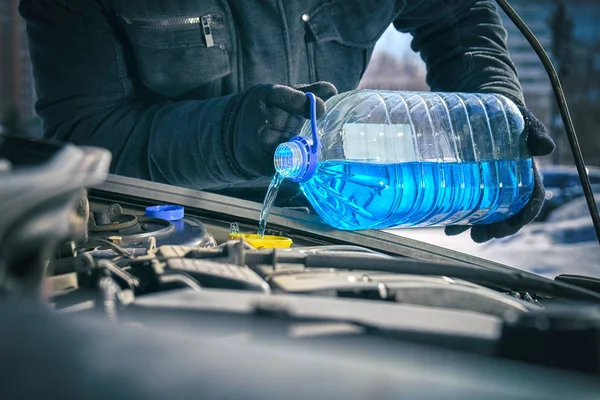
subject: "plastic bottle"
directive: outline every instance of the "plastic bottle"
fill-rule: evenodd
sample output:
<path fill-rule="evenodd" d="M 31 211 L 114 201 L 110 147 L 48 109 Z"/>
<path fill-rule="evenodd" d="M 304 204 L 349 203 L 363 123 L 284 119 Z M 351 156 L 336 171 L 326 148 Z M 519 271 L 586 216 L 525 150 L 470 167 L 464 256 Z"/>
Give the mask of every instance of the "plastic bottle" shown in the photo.
<path fill-rule="evenodd" d="M 527 153 L 524 135 L 524 120 L 515 104 L 501 95 L 481 94 L 356 90 L 333 97 L 328 101 L 326 114 L 312 128 L 309 120 L 303 127 L 300 135 L 277 148 L 274 161 L 277 172 L 287 179 L 299 182 L 305 195 L 325 222 L 338 229 L 350 230 L 459 224 L 489 224 L 512 216 L 526 204 L 533 190 L 532 160 Z"/>

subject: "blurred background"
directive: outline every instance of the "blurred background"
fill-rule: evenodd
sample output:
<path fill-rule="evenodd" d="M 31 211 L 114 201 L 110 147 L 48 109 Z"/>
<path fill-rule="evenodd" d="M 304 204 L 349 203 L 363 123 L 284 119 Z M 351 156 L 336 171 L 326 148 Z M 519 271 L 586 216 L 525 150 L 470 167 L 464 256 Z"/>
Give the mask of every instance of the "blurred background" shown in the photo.
<path fill-rule="evenodd" d="M 35 91 L 24 23 L 18 13 L 18 0 L 0 0 L 0 124 L 5 130 L 18 131 L 30 136 L 41 136 L 40 120 L 35 113 L 34 105 L 35 101 Z"/>
<path fill-rule="evenodd" d="M 524 20 L 550 55 L 563 83 L 575 123 L 586 162 L 592 165 L 600 165 L 600 141 L 597 130 L 600 125 L 600 52 L 600 0 L 510 0 L 511 4 Z M 537 117 L 551 129 L 559 150 L 543 163 L 572 164 L 572 159 L 560 117 L 555 104 L 550 82 L 542 65 L 529 44 L 500 9 L 508 35 L 508 45 L 511 56 L 517 68 L 528 106 Z M 399 34 L 391 26 L 379 42 L 371 63 L 361 83 L 361 87 L 396 90 L 429 90 L 425 80 L 425 67 L 419 56 L 410 49 L 410 35 Z"/>
<path fill-rule="evenodd" d="M 508 35 L 508 47 L 517 68 L 528 106 L 536 116 L 546 124 L 557 144 L 557 151 L 552 155 L 538 160 L 547 191 L 545 208 L 536 222 L 512 237 L 477 246 L 464 235 L 452 238 L 447 238 L 439 228 L 393 231 L 399 234 L 489 258 L 546 275 L 556 275 L 556 271 L 567 268 L 581 268 L 583 273 L 600 275 L 600 250 L 582 197 L 582 192 L 549 80 L 541 63 L 527 41 L 500 10 Z M 534 32 L 550 55 L 561 77 L 595 192 L 600 194 L 600 167 L 600 146 L 600 4 L 600 0 L 510 0 L 511 4 Z M 18 13 L 18 0 L 0 0 L 0 129 L 38 138 L 41 134 L 40 122 L 35 112 L 35 91 L 27 45 L 25 26 Z M 419 56 L 410 49 L 410 36 L 398 33 L 391 26 L 380 40 L 360 86 L 366 88 L 397 90 L 429 90 L 425 80 L 425 67 Z"/>

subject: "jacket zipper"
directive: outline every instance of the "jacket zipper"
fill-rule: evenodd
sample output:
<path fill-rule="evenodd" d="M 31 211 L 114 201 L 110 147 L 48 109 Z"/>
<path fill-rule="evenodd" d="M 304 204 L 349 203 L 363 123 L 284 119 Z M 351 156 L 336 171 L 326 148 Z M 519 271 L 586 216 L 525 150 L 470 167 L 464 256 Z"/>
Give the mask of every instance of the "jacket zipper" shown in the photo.
<path fill-rule="evenodd" d="M 214 46 L 214 42 L 211 27 L 212 16 L 209 14 L 202 17 L 201 16 L 201 21 L 202 29 L 207 49 L 208 47 L 212 47 Z"/>
<path fill-rule="evenodd" d="M 165 28 L 183 26 L 196 25 L 200 26 L 207 47 L 214 47 L 214 39 L 212 29 L 215 27 L 224 25 L 224 21 L 222 16 L 207 14 L 206 15 L 195 17 L 178 17 L 162 19 L 133 19 L 121 16 L 125 23 L 132 26 L 146 28 Z"/>

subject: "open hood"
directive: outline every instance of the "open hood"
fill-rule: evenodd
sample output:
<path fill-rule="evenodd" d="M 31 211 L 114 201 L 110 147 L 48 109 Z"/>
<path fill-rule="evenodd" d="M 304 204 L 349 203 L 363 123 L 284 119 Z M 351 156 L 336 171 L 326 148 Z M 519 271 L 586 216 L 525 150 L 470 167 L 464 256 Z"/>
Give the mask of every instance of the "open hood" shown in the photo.
<path fill-rule="evenodd" d="M 252 362 L 270 369 L 276 382 L 286 382 L 287 370 L 299 371 L 310 363 L 346 361 L 345 376 L 352 376 L 354 366 L 370 365 L 387 352 L 390 369 L 409 380 L 402 355 L 413 352 L 413 366 L 431 357 L 451 357 L 454 367 L 437 371 L 438 385 L 427 388 L 425 373 L 409 379 L 428 394 L 442 387 L 454 368 L 481 372 L 483 363 L 497 369 L 488 379 L 504 379 L 502 387 L 547 396 L 549 388 L 537 389 L 540 382 L 553 381 L 555 392 L 586 393 L 598 389 L 589 376 L 600 372 L 600 354 L 597 349 L 600 326 L 597 308 L 600 298 L 594 281 L 552 280 L 472 256 L 379 231 L 341 232 L 322 224 L 317 217 L 300 210 L 273 209 L 268 233 L 289 237 L 295 244 L 285 249 L 255 249 L 242 241 L 230 239 L 231 223 L 242 232 L 255 232 L 261 205 L 224 196 L 106 174 L 110 157 L 104 150 L 4 138 L 0 143 L 0 156 L 4 166 L 0 173 L 0 184 L 5 212 L 0 219 L 0 288 L 3 299 L 0 312 L 13 322 L 0 341 L 23 359 L 37 363 L 28 348 L 11 340 L 32 334 L 31 318 L 54 332 L 57 314 L 76 325 L 75 332 L 88 332 L 83 336 L 73 336 L 73 346 L 64 348 L 64 354 L 81 351 L 77 341 L 107 344 L 100 352 L 92 350 L 83 362 L 86 375 L 99 376 L 107 357 L 120 354 L 151 369 L 157 360 L 142 361 L 136 347 L 162 343 L 162 361 L 177 357 L 190 335 L 206 349 L 218 349 L 225 339 L 228 349 L 237 349 L 235 366 L 228 352 L 222 353 L 230 374 L 246 387 L 244 364 L 257 352 L 265 356 Z M 509 395 L 466 378 L 458 383 L 461 391 L 477 385 L 479 396 Z M 176 367 L 196 370 L 193 387 L 215 372 L 194 366 L 191 359 Z M 57 346 L 54 335 L 45 335 L 36 342 L 37 355 Z M 147 208 L 160 205 L 183 207 L 183 215 L 149 213 Z M 153 331 L 153 337 L 131 337 L 130 326 Z M 274 386 L 267 383 L 253 390 L 263 398 L 277 398 L 268 393 Z M 530 378 L 515 386 L 509 383 L 516 370 Z M 356 385 L 365 388 L 375 371 L 365 371 Z M 273 369 L 276 358 L 286 353 L 286 367 Z M 576 387 L 564 370 L 583 375 Z M 24 304 L 36 304 L 34 313 L 18 314 Z M 554 368 L 550 374 L 536 370 L 536 364 Z M 327 386 L 314 389 L 322 395 L 334 393 Z M 71 337 L 72 331 L 63 325 L 60 337 Z M 547 348 L 567 348 L 568 352 L 548 352 Z M 118 350 L 123 343 L 130 343 L 127 351 Z M 241 339 L 252 338 L 252 345 Z"/>

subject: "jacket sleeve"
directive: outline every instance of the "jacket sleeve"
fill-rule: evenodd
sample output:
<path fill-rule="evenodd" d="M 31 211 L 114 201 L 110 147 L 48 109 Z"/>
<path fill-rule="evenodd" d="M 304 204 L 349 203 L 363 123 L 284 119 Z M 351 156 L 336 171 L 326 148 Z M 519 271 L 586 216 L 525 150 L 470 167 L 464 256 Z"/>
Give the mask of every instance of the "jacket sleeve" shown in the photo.
<path fill-rule="evenodd" d="M 21 0 L 20 13 L 25 18 L 38 98 L 36 109 L 42 120 L 45 136 L 58 140 L 107 148 L 113 153 L 112 173 L 194 188 L 211 188 L 248 179 L 233 159 L 231 145 L 222 127 L 232 95 L 208 100 L 174 102 L 164 101 L 149 105 L 144 104 L 126 70 L 123 48 L 113 33 L 108 14 L 99 1 L 41 0 Z"/>
<path fill-rule="evenodd" d="M 516 69 L 510 58 L 506 43 L 507 34 L 493 0 L 408 0 L 405 10 L 394 23 L 397 30 L 413 35 L 412 49 L 420 54 L 427 67 L 427 81 L 432 91 L 485 92 L 502 94 L 524 105 L 524 100 Z"/>

